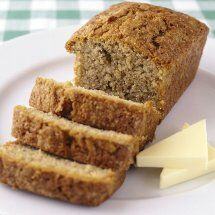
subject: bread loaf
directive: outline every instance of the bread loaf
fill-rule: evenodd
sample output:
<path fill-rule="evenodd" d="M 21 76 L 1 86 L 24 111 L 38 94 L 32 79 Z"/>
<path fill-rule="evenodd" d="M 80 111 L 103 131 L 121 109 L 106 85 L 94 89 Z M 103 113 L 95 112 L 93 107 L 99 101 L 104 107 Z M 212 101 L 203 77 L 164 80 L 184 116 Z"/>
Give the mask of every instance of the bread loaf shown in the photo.
<path fill-rule="evenodd" d="M 75 67 L 75 85 L 91 89 L 102 90 L 112 95 L 115 95 L 125 99 L 143 103 L 148 100 L 152 100 L 159 111 L 165 116 L 177 101 L 184 91 L 189 85 L 195 76 L 206 40 L 208 32 L 207 26 L 194 18 L 179 12 L 165 8 L 142 3 L 123 2 L 112 6 L 107 10 L 97 15 L 76 32 L 72 36 L 66 44 L 67 51 L 76 54 Z"/>

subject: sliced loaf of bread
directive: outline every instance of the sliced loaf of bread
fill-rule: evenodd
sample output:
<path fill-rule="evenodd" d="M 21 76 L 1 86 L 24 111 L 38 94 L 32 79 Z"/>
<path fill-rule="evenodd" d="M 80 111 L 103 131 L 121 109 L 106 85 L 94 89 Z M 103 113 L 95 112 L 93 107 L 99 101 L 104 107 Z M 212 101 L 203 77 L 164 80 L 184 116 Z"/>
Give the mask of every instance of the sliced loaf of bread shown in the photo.
<path fill-rule="evenodd" d="M 38 78 L 32 92 L 30 100 L 30 105 L 39 110 L 46 112 L 51 112 L 57 115 L 65 117 L 76 122 L 91 126 L 96 128 L 115 131 L 130 135 L 139 136 L 143 139 L 140 148 L 142 149 L 145 143 L 153 139 L 156 127 L 159 123 L 160 119 L 160 115 L 149 101 L 143 104 L 121 99 L 115 96 L 111 96 L 101 91 L 95 90 L 89 90 L 79 87 L 73 87 L 70 82 L 64 83 L 59 83 L 51 79 Z"/>
<path fill-rule="evenodd" d="M 25 190 L 38 194 L 71 202 L 71 203 L 95 206 L 100 204 L 112 195 L 121 185 L 124 179 L 125 175 L 121 173 L 115 172 L 109 169 L 102 169 L 94 166 L 81 164 L 49 155 L 39 150 L 34 149 L 30 147 L 20 145 L 15 142 L 10 142 L 0 147 L 0 182 L 4 183 L 14 188 Z"/>
<path fill-rule="evenodd" d="M 44 113 L 35 109 L 23 107 L 24 106 L 17 106 L 14 110 L 12 133 L 13 136 L 21 141 L 21 143 L 35 147 L 50 153 L 82 163 L 86 163 L 98 166 L 104 168 L 110 168 L 116 170 L 126 170 L 133 162 L 133 158 L 138 151 L 140 140 L 139 138 L 129 135 L 119 133 L 112 131 L 107 131 L 101 130 L 84 125 L 73 122 L 49 113 Z"/>

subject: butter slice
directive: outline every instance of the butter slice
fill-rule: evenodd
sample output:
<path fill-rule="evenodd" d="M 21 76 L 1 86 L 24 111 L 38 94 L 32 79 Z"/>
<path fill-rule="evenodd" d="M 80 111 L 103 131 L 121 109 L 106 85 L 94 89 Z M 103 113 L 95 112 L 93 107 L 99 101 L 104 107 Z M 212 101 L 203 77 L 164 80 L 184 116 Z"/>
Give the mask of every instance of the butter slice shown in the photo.
<path fill-rule="evenodd" d="M 160 188 L 162 189 L 167 188 L 174 185 L 190 180 L 195 178 L 209 173 L 215 171 L 215 148 L 211 146 L 208 146 L 208 166 L 206 170 L 198 169 L 197 168 L 191 169 L 176 169 L 164 168 L 161 173 L 160 178 Z"/>
<path fill-rule="evenodd" d="M 190 126 L 167 138 L 163 140 L 140 152 L 137 156 L 137 167 L 150 167 L 171 168 L 175 168 L 173 169 L 182 168 L 187 169 L 196 167 L 200 169 L 204 169 L 207 167 L 208 155 L 207 139 L 206 126 L 206 120 L 202 120 Z"/>

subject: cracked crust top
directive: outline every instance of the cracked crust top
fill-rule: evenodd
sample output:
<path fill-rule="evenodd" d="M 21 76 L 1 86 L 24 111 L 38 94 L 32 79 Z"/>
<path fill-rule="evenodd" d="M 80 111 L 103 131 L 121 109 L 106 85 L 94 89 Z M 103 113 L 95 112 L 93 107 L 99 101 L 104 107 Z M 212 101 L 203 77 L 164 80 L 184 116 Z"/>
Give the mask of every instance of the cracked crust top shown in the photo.
<path fill-rule="evenodd" d="M 113 43 L 117 42 L 127 46 L 133 50 L 143 55 L 147 59 L 152 59 L 157 66 L 167 67 L 175 63 L 180 56 L 189 49 L 192 43 L 198 41 L 199 38 L 205 37 L 208 33 L 208 27 L 196 19 L 184 14 L 165 8 L 142 3 L 123 2 L 112 6 L 107 10 L 97 15 L 89 21 L 89 22 L 76 32 L 66 44 L 67 51 L 72 52 L 76 42 L 82 42 L 86 40 L 91 40 L 95 41 Z"/>

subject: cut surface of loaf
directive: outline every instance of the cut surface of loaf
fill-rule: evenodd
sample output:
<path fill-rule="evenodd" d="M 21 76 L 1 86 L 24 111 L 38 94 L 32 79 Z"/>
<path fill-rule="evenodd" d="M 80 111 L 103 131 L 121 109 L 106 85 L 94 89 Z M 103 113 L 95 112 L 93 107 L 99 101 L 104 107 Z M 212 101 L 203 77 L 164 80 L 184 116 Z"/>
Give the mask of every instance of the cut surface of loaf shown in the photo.
<path fill-rule="evenodd" d="M 89 90 L 79 87 L 73 87 L 70 82 L 64 83 L 59 83 L 51 79 L 37 78 L 35 85 L 32 91 L 29 104 L 33 107 L 41 111 L 47 112 L 51 112 L 59 116 L 65 117 L 70 120 L 104 130 L 111 130 L 122 133 L 141 137 L 143 140 L 139 148 L 142 149 L 145 143 L 153 139 L 156 127 L 159 124 L 160 116 L 159 112 L 153 107 L 152 102 L 147 102 L 144 104 L 134 102 L 121 99 L 115 96 L 111 96 L 101 91 L 95 90 Z"/>
<path fill-rule="evenodd" d="M 73 203 L 87 205 L 95 206 L 100 204 L 112 195 L 121 185 L 124 179 L 124 175 L 113 171 L 109 169 L 102 169 L 94 166 L 81 164 L 49 155 L 41 151 L 25 146 L 19 145 L 18 142 L 11 142 L 0 146 L 0 181 L 14 188 L 25 190 L 49 197 L 59 199 Z"/>
<path fill-rule="evenodd" d="M 110 168 L 116 170 L 127 170 L 133 162 L 133 158 L 138 151 L 140 139 L 139 138 L 111 131 L 106 131 L 97 129 L 70 121 L 52 114 L 44 113 L 35 109 L 30 108 L 26 108 L 22 106 L 17 106 L 14 110 L 12 133 L 13 136 L 21 141 L 21 143 L 32 146 L 62 157 L 74 160 L 78 162 L 92 164 L 104 168 Z"/>
<path fill-rule="evenodd" d="M 167 114 L 193 79 L 196 73 L 208 33 L 208 27 L 196 19 L 182 13 L 165 8 L 142 3 L 124 2 L 110 7 L 109 9 L 97 15 L 76 32 L 66 44 L 67 51 L 75 53 L 76 57 L 75 66 L 75 85 L 91 89 L 102 90 L 110 94 L 119 96 L 119 97 L 138 102 L 144 102 L 151 99 L 155 102 L 157 109 L 163 113 L 163 117 Z"/>

